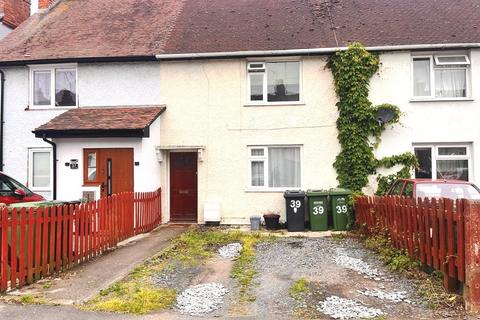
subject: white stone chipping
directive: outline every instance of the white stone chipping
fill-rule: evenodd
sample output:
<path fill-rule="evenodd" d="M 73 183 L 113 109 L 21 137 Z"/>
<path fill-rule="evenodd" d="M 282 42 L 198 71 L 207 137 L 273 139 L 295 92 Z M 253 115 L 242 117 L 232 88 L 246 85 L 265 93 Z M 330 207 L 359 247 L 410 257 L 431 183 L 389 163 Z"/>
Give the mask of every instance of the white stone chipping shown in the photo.
<path fill-rule="evenodd" d="M 337 249 L 337 254 L 335 258 L 335 263 L 340 266 L 353 270 L 360 274 L 362 274 L 369 278 L 376 280 L 382 280 L 381 274 L 377 268 L 372 268 L 369 264 L 365 262 L 360 259 L 351 257 L 347 255 L 342 249 Z"/>
<path fill-rule="evenodd" d="M 372 289 L 374 290 L 367 290 L 363 291 L 359 290 L 356 291 L 366 296 L 373 297 L 383 300 L 385 300 L 393 302 L 400 302 L 404 301 L 408 303 L 411 301 L 407 300 L 408 295 L 406 291 L 394 291 L 388 292 L 377 289 Z"/>
<path fill-rule="evenodd" d="M 224 295 L 228 293 L 228 291 L 222 284 L 216 283 L 208 283 L 206 284 L 200 284 L 189 288 L 183 291 L 181 294 L 177 296 L 176 302 L 176 306 L 181 313 L 192 315 L 192 316 L 204 314 L 217 310 L 224 301 Z"/>
<path fill-rule="evenodd" d="M 218 249 L 218 252 L 221 257 L 225 259 L 234 259 L 238 257 L 239 256 L 242 249 L 242 245 L 239 243 L 230 243 L 232 244 L 225 245 Z"/>
<path fill-rule="evenodd" d="M 329 296 L 316 307 L 318 311 L 335 319 L 369 319 L 377 317 L 384 315 L 384 313 L 379 309 L 367 307 L 362 305 L 357 301 L 341 298 L 337 296 Z"/>

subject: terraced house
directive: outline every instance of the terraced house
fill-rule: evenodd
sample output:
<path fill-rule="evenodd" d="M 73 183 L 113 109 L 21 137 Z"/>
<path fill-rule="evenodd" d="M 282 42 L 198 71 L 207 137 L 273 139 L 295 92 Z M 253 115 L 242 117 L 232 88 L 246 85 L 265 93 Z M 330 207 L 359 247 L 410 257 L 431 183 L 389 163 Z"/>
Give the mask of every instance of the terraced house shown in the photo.
<path fill-rule="evenodd" d="M 386 130 L 378 157 L 410 151 L 415 152 L 421 162 L 415 176 L 429 178 L 452 178 L 480 182 L 480 30 L 480 3 L 475 0 L 363 0 L 240 0 L 60 0 L 40 2 L 41 9 L 0 43 L 0 65 L 5 81 L 2 93 L 3 127 L 1 131 L 3 170 L 46 197 L 68 200 L 99 197 L 122 191 L 149 191 L 162 186 L 164 221 L 204 222 L 204 209 L 219 209 L 223 223 L 246 223 L 250 215 L 272 210 L 284 211 L 283 191 L 287 189 L 327 188 L 337 186 L 336 173 L 332 165 L 340 149 L 337 139 L 336 121 L 338 114 L 332 74 L 326 66 L 328 57 L 356 40 L 380 56 L 381 68 L 371 81 L 371 102 L 396 104 L 403 112 L 402 125 Z"/>

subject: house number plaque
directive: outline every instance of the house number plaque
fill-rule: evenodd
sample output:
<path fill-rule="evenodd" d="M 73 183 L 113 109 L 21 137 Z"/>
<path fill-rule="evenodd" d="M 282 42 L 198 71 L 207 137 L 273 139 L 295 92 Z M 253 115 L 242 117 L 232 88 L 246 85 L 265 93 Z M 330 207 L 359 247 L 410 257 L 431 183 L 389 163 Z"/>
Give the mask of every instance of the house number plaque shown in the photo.
<path fill-rule="evenodd" d="M 77 169 L 79 168 L 78 161 L 77 159 L 71 159 L 70 162 L 70 169 Z"/>

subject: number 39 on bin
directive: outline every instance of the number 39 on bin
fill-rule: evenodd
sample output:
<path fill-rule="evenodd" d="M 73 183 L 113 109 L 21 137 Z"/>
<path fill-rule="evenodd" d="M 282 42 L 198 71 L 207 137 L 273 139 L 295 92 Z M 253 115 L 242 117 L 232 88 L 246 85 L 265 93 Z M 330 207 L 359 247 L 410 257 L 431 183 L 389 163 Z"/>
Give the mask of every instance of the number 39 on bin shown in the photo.
<path fill-rule="evenodd" d="M 341 205 L 343 206 L 338 205 L 337 207 L 336 205 L 336 211 L 338 214 L 342 214 L 343 212 L 343 214 L 347 213 L 348 210 L 347 205 Z"/>
<path fill-rule="evenodd" d="M 299 200 L 291 200 L 290 203 L 290 207 L 293 208 L 294 213 L 297 213 L 297 211 L 301 206 L 301 201 Z"/>

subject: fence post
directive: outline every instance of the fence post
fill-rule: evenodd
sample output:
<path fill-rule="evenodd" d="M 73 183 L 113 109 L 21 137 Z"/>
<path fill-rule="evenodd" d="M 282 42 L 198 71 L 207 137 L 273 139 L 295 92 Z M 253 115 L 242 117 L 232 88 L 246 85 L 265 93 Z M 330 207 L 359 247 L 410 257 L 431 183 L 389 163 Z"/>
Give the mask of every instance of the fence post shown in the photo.
<path fill-rule="evenodd" d="M 480 313 L 480 201 L 471 201 L 465 200 L 464 222 L 465 226 L 465 272 L 466 278 L 464 286 L 464 299 L 467 312 L 474 313 Z"/>

